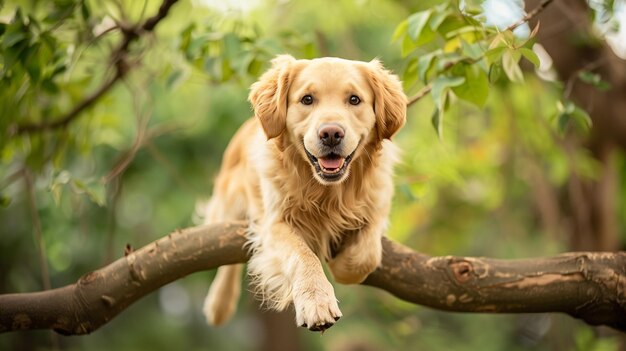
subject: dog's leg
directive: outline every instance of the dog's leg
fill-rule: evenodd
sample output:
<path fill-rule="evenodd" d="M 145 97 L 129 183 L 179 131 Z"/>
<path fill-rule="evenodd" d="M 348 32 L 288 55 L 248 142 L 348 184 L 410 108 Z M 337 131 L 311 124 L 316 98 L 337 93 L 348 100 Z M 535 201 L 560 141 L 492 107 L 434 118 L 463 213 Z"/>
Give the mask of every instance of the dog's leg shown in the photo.
<path fill-rule="evenodd" d="M 230 319 L 236 310 L 241 290 L 241 273 L 243 269 L 243 264 L 236 264 L 219 267 L 215 278 L 204 301 L 203 311 L 208 323 L 215 326 L 221 325 Z"/>
<path fill-rule="evenodd" d="M 209 325 L 217 326 L 225 323 L 232 317 L 236 310 L 241 291 L 241 275 L 243 268 L 243 264 L 220 266 L 204 301 L 203 312 Z M 235 196 L 225 197 L 221 194 L 216 194 L 210 201 L 206 211 L 205 224 L 214 223 L 220 221 L 237 220 L 245 218 L 243 207 L 243 199 L 240 199 Z"/>
<path fill-rule="evenodd" d="M 328 261 L 328 266 L 336 282 L 344 284 L 360 284 L 372 272 L 380 265 L 382 257 L 382 245 L 381 241 L 384 231 L 387 226 L 385 221 L 381 221 L 374 225 L 368 225 L 360 231 L 356 233 L 346 241 L 337 256 Z"/>
<path fill-rule="evenodd" d="M 324 273 L 320 260 L 301 237 L 288 225 L 284 223 L 277 223 L 264 230 L 253 242 L 254 252 L 249 263 L 249 271 L 263 293 L 263 297 L 270 307 L 280 310 L 285 309 L 292 301 L 295 309 L 297 325 L 306 327 L 311 330 L 322 331 L 332 326 L 342 315 L 337 303 L 333 288 Z"/>

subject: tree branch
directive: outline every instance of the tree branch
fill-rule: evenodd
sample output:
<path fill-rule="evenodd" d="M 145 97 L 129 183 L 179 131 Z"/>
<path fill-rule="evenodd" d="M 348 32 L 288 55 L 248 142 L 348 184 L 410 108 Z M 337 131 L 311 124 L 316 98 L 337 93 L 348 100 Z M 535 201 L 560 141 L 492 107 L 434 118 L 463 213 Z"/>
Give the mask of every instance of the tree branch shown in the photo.
<path fill-rule="evenodd" d="M 513 31 L 520 26 L 525 23 L 531 20 L 532 19 L 544 10 L 553 0 L 542 0 L 540 4 L 539 4 L 518 21 L 511 25 L 506 28 L 505 31 Z"/>
<path fill-rule="evenodd" d="M 594 325 L 607 325 L 626 332 L 626 252 L 608 253 L 570 253 L 548 258 L 513 260 L 445 256 L 431 257 L 413 251 L 388 239 L 383 239 L 384 256 L 381 267 L 371 274 L 363 284 L 383 289 L 406 301 L 448 311 L 504 313 L 535 312 L 563 312 Z M 247 254 L 243 247 L 246 242 L 246 223 L 238 222 L 195 227 L 176 231 L 100 269 L 82 276 L 77 283 L 56 289 L 39 292 L 0 295 L 0 332 L 39 329 L 52 329 L 64 335 L 77 335 L 91 333 L 112 319 L 135 301 L 164 285 L 194 272 L 212 269 L 222 265 L 246 262 Z"/>
<path fill-rule="evenodd" d="M 14 126 L 12 131 L 8 134 L 12 135 L 50 130 L 65 127 L 75 119 L 85 110 L 91 106 L 110 90 L 119 80 L 126 76 L 129 70 L 129 66 L 127 60 L 130 44 L 140 38 L 141 35 L 147 32 L 152 32 L 158 23 L 166 17 L 170 9 L 178 0 L 164 0 L 157 13 L 138 26 L 134 27 L 120 27 L 123 36 L 122 40 L 114 51 L 110 54 L 110 60 L 115 68 L 113 76 L 107 80 L 103 85 L 90 95 L 80 102 L 72 109 L 64 115 L 56 118 L 38 123 L 30 123 Z"/>

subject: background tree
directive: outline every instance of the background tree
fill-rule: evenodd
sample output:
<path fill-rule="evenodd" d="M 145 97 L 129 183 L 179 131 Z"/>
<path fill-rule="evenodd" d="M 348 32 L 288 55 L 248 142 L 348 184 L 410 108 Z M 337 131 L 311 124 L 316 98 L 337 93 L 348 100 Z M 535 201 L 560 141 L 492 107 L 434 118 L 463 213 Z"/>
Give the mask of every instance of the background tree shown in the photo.
<path fill-rule="evenodd" d="M 408 95 L 420 97 L 409 110 L 409 123 L 397 140 L 406 151 L 397 180 L 397 194 L 390 237 L 429 254 L 479 255 L 509 258 L 548 255 L 569 250 L 618 250 L 625 243 L 625 168 L 623 148 L 624 61 L 615 55 L 597 28 L 608 30 L 619 20 L 623 2 L 592 3 L 555 1 L 531 19 L 529 28 L 517 23 L 523 12 L 496 30 L 484 23 L 509 12 L 466 1 L 462 12 L 456 2 L 332 1 L 261 2 L 237 11 L 217 9 L 217 1 L 148 1 L 142 2 L 58 0 L 0 2 L 0 16 L 0 200 L 5 208 L 0 209 L 0 292 L 24 292 L 65 285 L 84 273 L 121 256 L 127 242 L 137 248 L 176 228 L 189 226 L 196 199 L 210 195 L 212 178 L 231 133 L 250 115 L 245 92 L 273 55 L 286 51 L 302 58 L 330 55 L 365 60 L 378 56 L 403 77 Z M 306 349 L 406 349 L 413 346 L 429 349 L 618 349 L 619 339 L 603 329 L 597 331 L 571 319 L 550 315 L 506 316 L 444 314 L 404 303 L 384 293 L 359 287 L 336 287 L 347 318 L 321 338 L 290 327 L 292 316 L 256 312 L 258 304 L 245 295 L 237 320 L 220 330 L 206 328 L 199 309 L 211 275 L 197 274 L 163 288 L 90 337 L 53 339 L 41 331 L 0 335 L 0 347 L 23 349 L 58 345 L 69 348 L 172 348 L 212 347 L 227 350 L 267 348 Z M 559 75 L 555 82 L 540 81 L 532 72 L 538 56 L 531 50 L 536 39 L 546 48 Z M 503 30 L 516 24 L 519 37 Z M 527 38 L 540 20 L 536 37 Z"/>

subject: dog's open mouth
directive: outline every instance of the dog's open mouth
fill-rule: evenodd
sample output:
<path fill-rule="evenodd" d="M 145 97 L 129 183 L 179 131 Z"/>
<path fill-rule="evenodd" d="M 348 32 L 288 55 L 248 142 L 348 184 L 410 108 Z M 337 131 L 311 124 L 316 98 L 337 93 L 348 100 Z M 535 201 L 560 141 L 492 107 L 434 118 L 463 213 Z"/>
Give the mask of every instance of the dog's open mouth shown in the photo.
<path fill-rule="evenodd" d="M 304 148 L 309 160 L 314 167 L 318 175 L 325 181 L 331 182 L 340 180 L 346 172 L 347 168 L 351 161 L 354 154 L 354 150 L 347 158 L 334 153 L 330 153 L 322 157 L 315 157 L 305 148 Z"/>

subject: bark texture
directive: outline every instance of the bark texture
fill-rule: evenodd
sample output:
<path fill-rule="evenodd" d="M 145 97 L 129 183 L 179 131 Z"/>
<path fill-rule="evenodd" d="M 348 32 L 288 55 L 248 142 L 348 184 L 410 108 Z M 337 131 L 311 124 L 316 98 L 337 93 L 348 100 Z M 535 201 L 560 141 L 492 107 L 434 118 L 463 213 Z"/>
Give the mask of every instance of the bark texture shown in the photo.
<path fill-rule="evenodd" d="M 450 311 L 503 313 L 534 312 L 563 312 L 594 325 L 607 325 L 626 332 L 626 252 L 606 253 L 570 253 L 548 258 L 513 260 L 445 256 L 433 257 L 418 253 L 388 239 L 383 239 L 383 262 L 380 268 L 371 274 L 363 284 L 383 289 L 404 300 L 438 309 Z M 0 295 L 0 333 L 20 330 L 51 329 L 65 335 L 79 335 L 91 333 L 108 322 L 135 301 L 164 285 L 195 272 L 246 261 L 246 222 L 194 227 L 177 231 L 126 255 L 105 267 L 82 276 L 76 283 L 47 291 Z"/>

